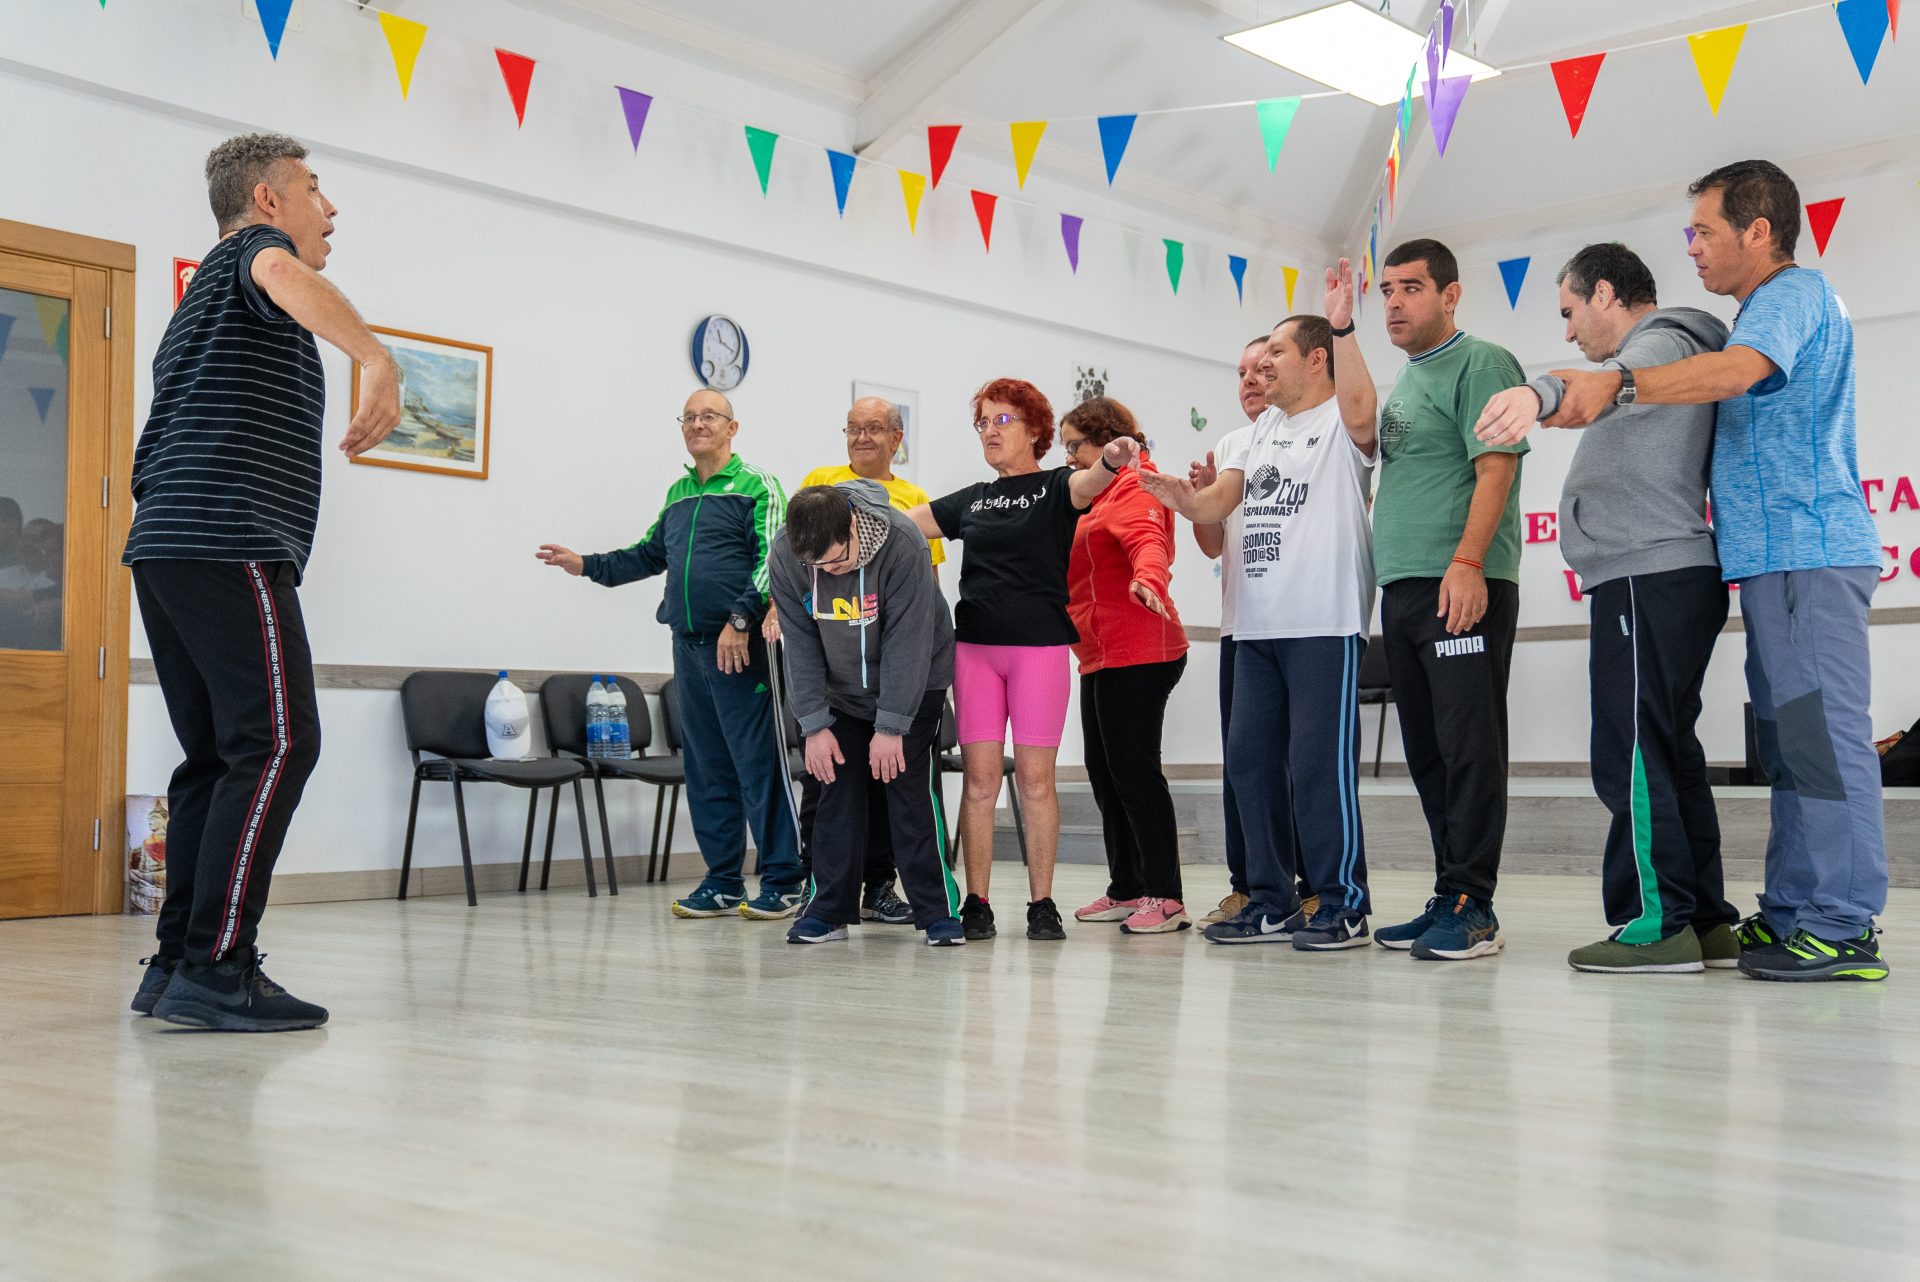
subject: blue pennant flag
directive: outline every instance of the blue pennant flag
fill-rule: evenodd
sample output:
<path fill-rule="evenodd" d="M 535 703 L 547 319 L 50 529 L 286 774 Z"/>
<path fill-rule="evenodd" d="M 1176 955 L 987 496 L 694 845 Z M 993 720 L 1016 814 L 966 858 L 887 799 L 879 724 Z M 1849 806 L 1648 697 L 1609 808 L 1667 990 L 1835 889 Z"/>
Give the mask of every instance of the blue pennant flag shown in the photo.
<path fill-rule="evenodd" d="M 1530 256 L 1503 260 L 1498 264 L 1510 302 L 1510 308 L 1517 308 L 1517 300 L 1530 264 Z"/>
<path fill-rule="evenodd" d="M 1236 255 L 1229 255 L 1229 268 L 1235 282 L 1237 296 L 1243 303 L 1244 299 L 1244 279 L 1248 261 L 1245 257 Z"/>
<path fill-rule="evenodd" d="M 1108 182 L 1112 185 L 1138 116 L 1130 114 L 1098 117 L 1098 126 Z"/>
<path fill-rule="evenodd" d="M 276 61 L 288 20 L 293 0 L 256 0 L 256 8 L 273 56 Z"/>
<path fill-rule="evenodd" d="M 0 360 L 4 360 L 11 329 L 15 320 L 15 316 L 0 314 Z"/>
<path fill-rule="evenodd" d="M 45 425 L 56 389 L 35 387 L 27 389 L 36 407 L 41 423 Z"/>
<path fill-rule="evenodd" d="M 1890 11 L 1886 0 L 1840 0 L 1834 9 L 1863 84 L 1867 82 L 1875 65 L 1890 23 Z"/>
<path fill-rule="evenodd" d="M 839 214 L 843 217 L 856 162 L 856 157 L 849 153 L 828 149 L 827 156 L 830 164 Z"/>

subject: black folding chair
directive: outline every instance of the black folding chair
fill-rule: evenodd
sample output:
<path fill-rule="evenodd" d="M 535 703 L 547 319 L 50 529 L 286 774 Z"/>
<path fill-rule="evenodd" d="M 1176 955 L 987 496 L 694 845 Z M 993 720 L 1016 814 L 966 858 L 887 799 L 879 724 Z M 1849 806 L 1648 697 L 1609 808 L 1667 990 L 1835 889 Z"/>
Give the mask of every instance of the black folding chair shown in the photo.
<path fill-rule="evenodd" d="M 685 782 L 684 759 L 678 755 L 644 756 L 652 741 L 652 726 L 643 692 L 635 682 L 623 677 L 614 678 L 626 698 L 631 746 L 644 754 L 636 759 L 587 759 L 586 696 L 594 677 L 584 674 L 559 674 L 546 679 L 540 690 L 542 718 L 551 751 L 583 762 L 593 781 L 610 893 L 617 893 L 603 782 L 624 779 L 656 786 L 655 815 L 646 881 L 652 882 L 659 851 L 661 815 L 669 786 L 677 792 Z M 541 886 L 545 890 L 554 836 L 559 793 L 556 786 L 550 804 Z"/>
<path fill-rule="evenodd" d="M 950 697 L 945 704 L 938 747 L 937 765 L 941 775 L 958 774 L 964 779 L 965 769 L 963 759 L 958 749 L 957 722 L 953 704 Z M 1027 842 L 1015 771 L 1015 758 L 1003 754 L 1002 772 L 1024 864 L 1028 859 Z M 960 830 L 958 808 L 956 808 L 954 835 L 948 846 L 950 868 L 958 860 L 960 849 Z"/>
<path fill-rule="evenodd" d="M 1380 709 L 1373 777 L 1380 777 L 1381 763 L 1388 704 L 1395 701 L 1383 641 L 1378 635 L 1369 638 L 1361 660 L 1357 680 L 1359 705 L 1377 704 Z"/>
<path fill-rule="evenodd" d="M 583 762 L 553 756 L 513 762 L 489 758 L 484 719 L 486 699 L 499 678 L 495 674 L 476 672 L 415 672 L 407 677 L 400 688 L 407 745 L 413 761 L 413 784 L 398 893 L 400 901 L 407 898 L 411 861 L 422 783 L 451 782 L 453 789 L 468 904 L 478 905 L 465 811 L 463 783 L 497 783 L 530 791 L 521 878 L 521 890 L 525 889 L 540 790 L 573 782 L 589 896 L 597 894 L 580 779 L 587 774 Z"/>

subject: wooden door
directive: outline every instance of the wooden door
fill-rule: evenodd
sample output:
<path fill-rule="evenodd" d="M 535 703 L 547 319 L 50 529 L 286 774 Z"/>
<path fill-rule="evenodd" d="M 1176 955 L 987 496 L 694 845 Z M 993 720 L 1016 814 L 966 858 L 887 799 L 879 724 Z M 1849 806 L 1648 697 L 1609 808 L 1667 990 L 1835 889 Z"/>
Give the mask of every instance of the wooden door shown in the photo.
<path fill-rule="evenodd" d="M 116 375 L 113 345 L 130 345 L 131 308 L 123 308 L 121 335 L 110 338 L 112 302 L 132 273 L 13 249 L 55 251 L 97 244 L 0 223 L 0 918 L 120 911 L 123 807 L 127 575 L 117 566 L 129 501 L 124 494 L 126 466 L 112 403 L 131 392 Z"/>

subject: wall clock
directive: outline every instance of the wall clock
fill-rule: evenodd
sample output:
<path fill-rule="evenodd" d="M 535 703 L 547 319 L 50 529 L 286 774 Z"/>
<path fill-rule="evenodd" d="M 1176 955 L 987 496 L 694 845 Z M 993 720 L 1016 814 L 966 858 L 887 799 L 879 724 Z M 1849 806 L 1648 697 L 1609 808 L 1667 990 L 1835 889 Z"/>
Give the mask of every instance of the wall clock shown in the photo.
<path fill-rule="evenodd" d="M 749 362 L 749 345 L 744 331 L 733 319 L 715 313 L 700 321 L 692 334 L 691 361 L 696 374 L 705 386 L 723 392 L 732 390 L 745 379 Z"/>

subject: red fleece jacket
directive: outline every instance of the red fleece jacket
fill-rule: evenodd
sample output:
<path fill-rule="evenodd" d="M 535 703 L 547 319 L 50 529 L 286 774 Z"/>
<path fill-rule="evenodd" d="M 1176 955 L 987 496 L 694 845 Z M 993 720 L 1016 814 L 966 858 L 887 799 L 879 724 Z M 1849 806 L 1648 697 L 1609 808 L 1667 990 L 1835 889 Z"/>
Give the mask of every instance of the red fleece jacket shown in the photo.
<path fill-rule="evenodd" d="M 1069 564 L 1069 613 L 1082 639 L 1074 647 L 1081 675 L 1109 668 L 1171 661 L 1185 654 L 1189 645 L 1169 591 L 1173 543 L 1174 514 L 1151 496 L 1130 469 L 1117 476 L 1078 523 Z M 1136 579 L 1152 589 L 1169 609 L 1169 617 L 1161 618 L 1133 598 L 1128 587 Z M 1141 468 L 1156 470 L 1143 450 Z"/>

